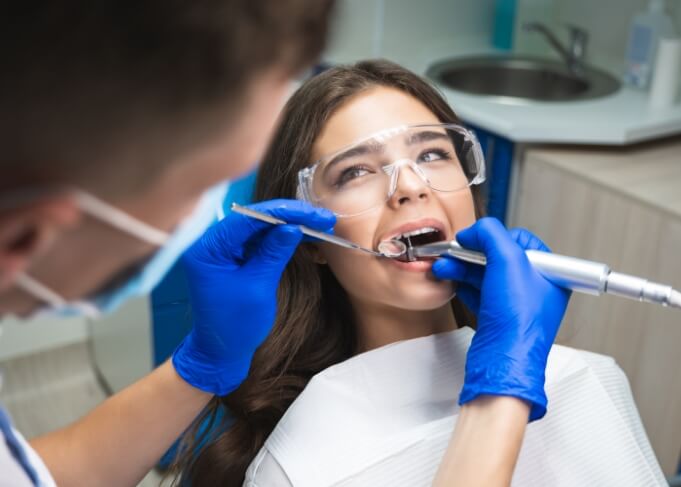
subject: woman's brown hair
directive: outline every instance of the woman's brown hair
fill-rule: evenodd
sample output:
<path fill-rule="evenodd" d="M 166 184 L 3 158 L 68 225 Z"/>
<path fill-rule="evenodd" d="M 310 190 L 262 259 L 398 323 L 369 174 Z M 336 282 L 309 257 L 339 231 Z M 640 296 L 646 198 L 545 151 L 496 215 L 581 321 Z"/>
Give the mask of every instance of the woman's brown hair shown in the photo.
<path fill-rule="evenodd" d="M 248 376 L 241 386 L 228 396 L 214 398 L 187 436 L 179 463 L 184 485 L 241 485 L 248 466 L 284 413 L 314 375 L 330 366 L 348 359 L 356 352 L 355 320 L 346 293 L 326 266 L 314 263 L 302 247 L 286 268 L 278 288 L 278 309 L 272 332 L 255 354 Z M 311 163 L 312 147 L 327 122 L 335 111 L 354 96 L 375 87 L 388 87 L 402 91 L 421 101 L 443 123 L 459 123 L 458 118 L 438 92 L 425 81 L 413 73 L 391 62 L 381 60 L 361 62 L 353 65 L 335 67 L 307 81 L 289 100 L 283 111 L 280 124 L 260 167 L 255 193 L 255 200 L 296 197 L 297 172 Z M 473 318 L 455 297 L 451 302 L 457 324 L 474 324 Z M 478 218 L 482 208 L 479 188 L 473 185 L 472 190 Z"/>

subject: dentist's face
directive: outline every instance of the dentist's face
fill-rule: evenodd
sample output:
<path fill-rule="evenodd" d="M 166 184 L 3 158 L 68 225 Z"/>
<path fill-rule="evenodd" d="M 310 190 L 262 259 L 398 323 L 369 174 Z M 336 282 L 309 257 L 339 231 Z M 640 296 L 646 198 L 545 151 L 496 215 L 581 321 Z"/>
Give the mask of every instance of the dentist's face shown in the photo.
<path fill-rule="evenodd" d="M 22 271 L 69 301 L 92 295 L 135 274 L 158 248 L 85 213 L 80 209 L 75 198 L 67 192 L 42 197 L 5 209 L 0 189 L 0 319 L 4 314 L 27 315 L 45 304 L 13 283 Z M 291 82 L 278 67 L 253 79 L 242 98 L 243 105 L 237 116 L 227 109 L 222 119 L 214 121 L 214 133 L 188 152 L 175 155 L 177 160 L 161 169 L 140 190 L 128 191 L 125 182 L 134 187 L 130 161 L 123 159 L 118 163 L 121 176 L 119 188 L 105 199 L 109 204 L 155 228 L 171 233 L 183 219 L 191 214 L 204 191 L 218 182 L 240 176 L 260 158 L 271 136 Z M 93 165 L 102 164 L 106 161 L 93 161 Z"/>
<path fill-rule="evenodd" d="M 472 194 L 469 187 L 449 194 L 431 190 L 411 169 L 401 169 L 396 190 L 386 202 L 377 208 L 359 216 L 339 218 L 334 233 L 367 247 L 376 249 L 379 243 L 390 238 L 428 228 L 438 230 L 438 240 L 452 240 L 457 232 L 475 222 L 475 210 Z M 375 257 L 321 243 L 318 253 L 319 260 L 327 264 L 353 301 L 402 309 L 415 310 L 436 309 L 446 304 L 453 296 L 454 288 L 452 282 L 436 280 L 430 271 L 433 262 L 423 261 L 408 263 Z M 402 125 L 440 123 L 436 116 L 418 100 L 399 90 L 377 86 L 352 98 L 330 118 L 313 146 L 313 160 L 335 152 L 377 131 Z M 386 154 L 392 160 L 402 159 L 404 154 Z"/>

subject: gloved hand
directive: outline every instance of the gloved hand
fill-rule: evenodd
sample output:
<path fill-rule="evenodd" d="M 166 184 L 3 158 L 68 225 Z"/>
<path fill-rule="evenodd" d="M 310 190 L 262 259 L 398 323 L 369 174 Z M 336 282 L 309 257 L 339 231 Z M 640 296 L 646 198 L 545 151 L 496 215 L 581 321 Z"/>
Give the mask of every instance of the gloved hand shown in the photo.
<path fill-rule="evenodd" d="M 247 375 L 253 354 L 269 333 L 275 319 L 276 307 L 276 293 L 281 274 L 302 239 L 302 232 L 295 224 L 302 224 L 323 232 L 331 229 L 335 223 L 335 215 L 327 210 L 313 207 L 301 201 L 287 200 L 273 200 L 251 205 L 252 208 L 289 222 L 289 225 L 272 225 L 233 212 L 206 232 L 182 257 L 189 284 L 193 323 L 193 328 L 172 356 L 173 364 L 179 375 L 190 384 L 202 390 L 219 395 L 225 395 L 237 388 Z"/>
<path fill-rule="evenodd" d="M 484 218 L 457 234 L 457 241 L 466 248 L 483 252 L 487 259 L 487 266 L 481 266 L 450 258 L 438 259 L 431 269 L 436 277 L 458 281 L 457 296 L 478 316 L 477 329 L 467 356 L 465 378 L 459 401 L 462 405 L 483 394 L 513 396 L 527 401 L 531 404 L 530 421 L 544 417 L 548 401 L 544 390 L 545 372 L 548 355 L 557 333 L 568 303 L 570 292 L 551 283 L 532 267 L 524 251 L 529 249 L 549 251 L 542 241 L 527 230 L 521 229 L 506 230 L 497 219 Z"/>

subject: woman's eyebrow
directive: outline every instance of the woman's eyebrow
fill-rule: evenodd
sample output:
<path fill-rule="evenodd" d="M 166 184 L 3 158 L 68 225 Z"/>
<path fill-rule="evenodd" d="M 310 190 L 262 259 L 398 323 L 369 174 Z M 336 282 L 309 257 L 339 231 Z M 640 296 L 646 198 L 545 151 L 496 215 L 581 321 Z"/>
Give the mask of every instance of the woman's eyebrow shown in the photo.
<path fill-rule="evenodd" d="M 374 154 L 383 152 L 385 148 L 384 144 L 375 141 L 371 141 L 351 148 L 338 154 L 332 158 L 326 166 L 327 170 L 328 169 L 348 158 L 369 154 Z"/>
<path fill-rule="evenodd" d="M 346 159 L 367 154 L 374 154 L 383 152 L 385 148 L 385 144 L 380 143 L 376 141 L 371 141 L 358 145 L 340 153 L 333 157 L 325 166 L 327 170 Z M 422 131 L 409 135 L 405 140 L 405 144 L 410 145 L 435 140 L 446 140 L 452 142 L 446 133 L 434 131 Z"/>
<path fill-rule="evenodd" d="M 447 140 L 451 142 L 450 137 L 446 133 L 433 131 L 424 131 L 411 134 L 405 139 L 405 144 L 410 145 L 435 140 Z"/>

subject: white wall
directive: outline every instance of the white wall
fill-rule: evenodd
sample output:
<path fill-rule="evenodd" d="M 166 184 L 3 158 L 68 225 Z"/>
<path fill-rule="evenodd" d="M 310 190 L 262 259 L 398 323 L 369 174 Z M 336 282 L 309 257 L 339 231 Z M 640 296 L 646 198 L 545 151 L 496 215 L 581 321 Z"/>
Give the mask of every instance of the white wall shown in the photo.
<path fill-rule="evenodd" d="M 484 42 L 491 43 L 494 8 L 494 0 L 386 0 L 385 22 L 385 31 L 382 47 L 384 56 L 394 61 L 407 64 L 416 56 L 430 57 L 428 51 L 431 46 L 452 43 L 452 50 L 459 48 L 454 44 Z"/>
<path fill-rule="evenodd" d="M 523 21 L 537 19 L 549 23 L 561 39 L 567 40 L 566 24 L 573 24 L 586 30 L 590 36 L 587 51 L 587 60 L 593 64 L 619 70 L 623 68 L 630 23 L 634 15 L 647 9 L 648 0 L 518 0 L 519 9 L 515 35 L 515 46 L 520 52 L 554 55 L 546 42 L 536 33 L 525 33 L 519 28 Z M 674 20 L 678 34 L 681 35 L 681 0 L 667 0 L 668 11 Z"/>
<path fill-rule="evenodd" d="M 0 361 L 6 360 L 20 356 L 63 346 L 87 340 L 89 336 L 88 326 L 86 320 L 82 318 L 59 319 L 55 318 L 40 318 L 27 321 L 22 321 L 11 318 L 0 320 Z"/>
<path fill-rule="evenodd" d="M 333 25 L 331 42 L 323 58 L 333 63 L 348 62 L 375 57 L 384 57 L 410 67 L 414 62 L 415 57 L 426 56 L 430 46 L 475 41 L 490 42 L 495 0 L 340 0 L 335 21 Z"/>
<path fill-rule="evenodd" d="M 116 392 L 134 382 L 152 370 L 153 361 L 152 354 L 152 346 L 151 305 L 149 296 L 135 298 L 127 302 L 119 309 L 110 315 L 105 316 L 91 325 L 91 334 L 93 358 L 98 370 L 110 389 Z"/>
<path fill-rule="evenodd" d="M 351 62 L 364 57 L 375 57 L 380 55 L 380 42 L 375 39 L 381 37 L 382 8 L 386 0 L 339 0 L 336 4 L 336 10 L 332 25 L 331 39 L 323 58 L 329 62 L 338 63 Z"/>
<path fill-rule="evenodd" d="M 495 0 L 339 0 L 330 43 L 324 58 L 333 63 L 349 62 L 374 57 L 386 57 L 417 71 L 419 58 L 428 57 L 428 50 L 435 46 L 439 47 L 438 52 L 445 52 L 448 44 L 454 48 L 463 44 L 491 44 Z M 589 35 L 587 58 L 593 64 L 616 70 L 622 69 L 630 22 L 635 14 L 647 8 L 648 0 L 517 0 L 517 10 L 514 43 L 514 50 L 519 53 L 553 57 L 558 57 L 539 34 L 523 32 L 521 25 L 526 21 L 537 20 L 547 23 L 566 42 L 568 31 L 565 24 L 572 24 L 586 29 Z M 681 0 L 667 0 L 669 10 L 681 36 Z"/>
<path fill-rule="evenodd" d="M 591 48 L 595 57 L 602 56 L 619 60 L 624 59 L 630 23 L 635 13 L 647 10 L 648 0 L 556 0 L 557 8 L 556 14 L 559 20 L 575 24 L 586 29 L 590 35 Z M 677 0 L 667 0 L 668 11 L 675 21 L 677 33 L 681 34 L 681 2 Z"/>

